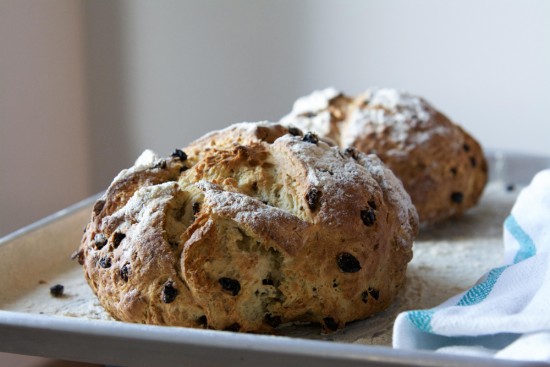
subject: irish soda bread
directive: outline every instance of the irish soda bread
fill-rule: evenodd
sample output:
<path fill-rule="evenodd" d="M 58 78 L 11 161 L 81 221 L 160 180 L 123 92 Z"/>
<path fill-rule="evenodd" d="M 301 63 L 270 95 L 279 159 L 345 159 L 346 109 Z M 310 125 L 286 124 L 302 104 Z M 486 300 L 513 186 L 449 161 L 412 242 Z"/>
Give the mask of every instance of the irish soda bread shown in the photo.
<path fill-rule="evenodd" d="M 76 256 L 84 268 L 86 279 L 106 310 L 119 320 L 141 323 L 259 332 L 270 332 L 282 323 L 299 322 L 319 323 L 327 330 L 336 330 L 350 321 L 364 318 L 387 307 L 404 281 L 407 264 L 412 256 L 411 246 L 418 226 L 417 213 L 402 185 L 377 157 L 348 150 L 344 152 L 317 139 L 316 135 L 268 123 L 241 123 L 207 135 L 167 158 L 159 158 L 148 150 L 139 158 L 134 166 L 121 172 L 96 204 Z"/>
<path fill-rule="evenodd" d="M 316 132 L 319 136 L 331 139 L 343 148 L 353 147 L 362 152 L 377 154 L 402 182 L 417 209 L 421 223 L 432 223 L 460 214 L 477 203 L 481 195 L 487 180 L 487 165 L 481 147 L 475 139 L 420 97 L 391 89 L 379 89 L 373 88 L 356 97 L 350 97 L 329 88 L 298 99 L 294 104 L 292 112 L 280 121 L 285 125 Z"/>

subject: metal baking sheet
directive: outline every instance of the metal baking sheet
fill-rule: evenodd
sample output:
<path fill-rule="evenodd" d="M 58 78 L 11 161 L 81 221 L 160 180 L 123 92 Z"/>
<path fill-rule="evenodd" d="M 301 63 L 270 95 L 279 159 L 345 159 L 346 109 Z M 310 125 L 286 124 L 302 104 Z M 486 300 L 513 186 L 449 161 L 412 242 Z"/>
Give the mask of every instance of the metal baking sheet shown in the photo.
<path fill-rule="evenodd" d="M 124 366 L 141 366 L 175 364 L 190 366 L 267 366 L 275 365 L 296 366 L 310 365 L 321 366 L 448 366 L 478 365 L 483 366 L 526 366 L 534 363 L 461 356 L 421 351 L 396 350 L 389 347 L 387 337 L 396 314 L 404 309 L 434 305 L 468 285 L 500 259 L 498 253 L 486 259 L 482 256 L 477 269 L 480 274 L 470 274 L 457 289 L 448 286 L 443 279 L 439 284 L 425 283 L 424 288 L 440 287 L 433 292 L 437 296 L 419 305 L 408 304 L 401 298 L 385 312 L 367 320 L 350 324 L 342 332 L 322 336 L 317 327 L 301 326 L 281 330 L 279 335 L 260 335 L 125 323 L 111 320 L 98 303 L 93 303 L 90 290 L 74 291 L 82 288 L 83 276 L 79 265 L 70 259 L 70 254 L 76 249 L 96 197 L 92 197 L 5 237 L 0 240 L 0 351 L 95 363 Z M 505 196 L 482 201 L 472 214 L 461 219 L 461 225 L 475 228 L 476 240 L 487 246 L 497 246 L 501 233 L 493 226 L 490 233 L 481 232 L 475 223 L 481 217 L 493 216 L 493 211 L 506 216 L 520 187 L 528 183 L 535 173 L 550 166 L 550 158 L 515 153 L 494 151 L 488 153 L 491 182 L 494 190 L 506 192 Z M 421 252 L 431 251 L 430 243 L 459 237 L 454 222 L 449 222 L 421 234 L 415 246 L 415 260 Z M 431 272 L 429 264 L 416 263 L 409 267 L 412 275 L 402 297 L 417 291 L 415 271 L 421 274 Z M 57 282 L 65 285 L 66 295 L 59 299 L 49 296 L 49 287 Z"/>

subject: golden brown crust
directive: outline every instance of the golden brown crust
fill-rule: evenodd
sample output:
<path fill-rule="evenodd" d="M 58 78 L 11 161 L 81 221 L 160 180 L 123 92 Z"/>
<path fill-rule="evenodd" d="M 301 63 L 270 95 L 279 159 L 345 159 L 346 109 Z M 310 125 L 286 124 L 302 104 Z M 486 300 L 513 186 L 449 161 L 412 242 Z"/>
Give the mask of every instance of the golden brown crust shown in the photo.
<path fill-rule="evenodd" d="M 344 326 L 346 322 L 364 318 L 387 307 L 404 281 L 406 267 L 412 256 L 411 246 L 418 226 L 417 214 L 401 184 L 377 157 L 349 151 L 345 153 L 323 142 L 277 124 L 238 124 L 208 135 L 185 148 L 186 154 L 164 159 L 145 154 L 133 168 L 121 172 L 95 207 L 80 248 L 80 258 L 84 266 L 86 278 L 104 307 L 117 319 L 134 322 L 259 332 L 269 332 L 282 323 L 297 322 L 318 322 L 329 331 Z"/>
<path fill-rule="evenodd" d="M 353 147 L 362 152 L 377 154 L 402 182 L 416 207 L 421 223 L 428 224 L 461 214 L 478 202 L 487 181 L 487 164 L 480 144 L 470 135 L 423 99 L 419 97 L 389 89 L 372 89 L 354 98 L 345 98 L 333 91 L 316 92 L 310 96 L 300 99 L 291 114 L 282 119 L 284 124 L 311 130 L 337 142 L 342 148 Z M 344 111 L 337 120 L 332 112 L 336 108 Z"/>

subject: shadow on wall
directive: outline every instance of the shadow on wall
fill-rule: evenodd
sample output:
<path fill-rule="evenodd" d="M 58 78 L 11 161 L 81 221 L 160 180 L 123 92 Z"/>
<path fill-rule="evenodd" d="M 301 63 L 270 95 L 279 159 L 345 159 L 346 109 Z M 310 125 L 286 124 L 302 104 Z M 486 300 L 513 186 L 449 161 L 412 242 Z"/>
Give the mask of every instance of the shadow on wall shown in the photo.
<path fill-rule="evenodd" d="M 125 59 L 123 25 L 124 18 L 121 1 L 85 1 L 83 7 L 84 21 L 86 73 L 88 90 L 88 131 L 90 143 L 88 156 L 91 173 L 91 186 L 94 193 L 105 189 L 117 173 L 122 169 L 132 164 L 134 159 L 131 152 L 128 131 L 131 127 L 128 112 L 128 94 L 125 87 L 127 61 Z"/>
<path fill-rule="evenodd" d="M 84 78 L 82 8 L 80 1 L 62 0 L 51 2 L 24 1 L 0 1 L 0 204 L 0 236 L 8 233 L 78 201 L 91 194 L 87 161 L 86 84 Z"/>

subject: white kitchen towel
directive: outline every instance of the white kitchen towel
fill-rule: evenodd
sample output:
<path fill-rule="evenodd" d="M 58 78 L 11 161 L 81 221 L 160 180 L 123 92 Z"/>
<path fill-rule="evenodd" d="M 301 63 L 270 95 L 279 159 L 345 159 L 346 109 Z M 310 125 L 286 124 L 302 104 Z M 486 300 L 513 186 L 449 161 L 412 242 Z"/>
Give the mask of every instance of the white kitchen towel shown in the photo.
<path fill-rule="evenodd" d="M 530 185 L 521 191 L 508 218 L 504 221 L 504 260 L 502 265 L 489 271 L 469 290 L 450 299 L 433 309 L 402 312 L 396 319 L 393 334 L 393 344 L 395 348 L 437 350 L 452 353 L 479 355 L 492 355 L 498 358 L 525 360 L 550 361 L 550 169 L 537 173 Z"/>

